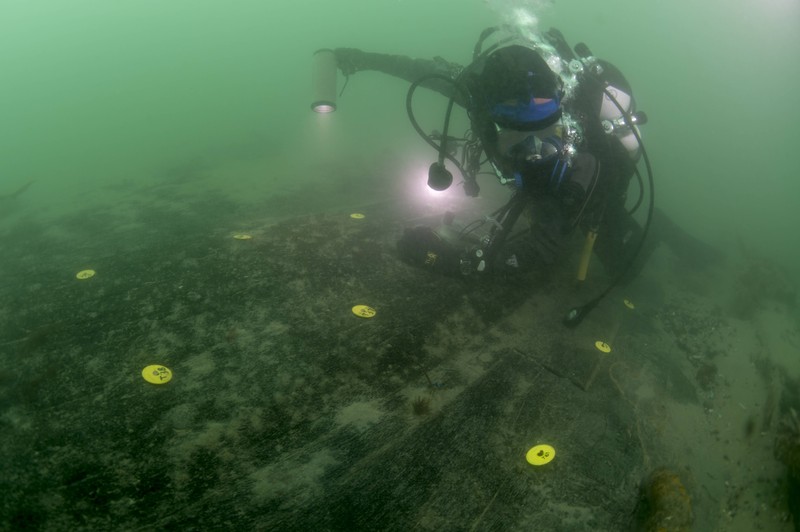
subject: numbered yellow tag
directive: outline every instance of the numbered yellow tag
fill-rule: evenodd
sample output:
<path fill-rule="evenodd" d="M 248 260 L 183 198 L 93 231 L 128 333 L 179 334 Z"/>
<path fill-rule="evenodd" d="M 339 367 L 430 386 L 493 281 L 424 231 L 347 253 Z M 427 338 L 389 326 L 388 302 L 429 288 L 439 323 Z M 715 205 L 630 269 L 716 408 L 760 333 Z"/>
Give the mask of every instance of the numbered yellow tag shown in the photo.
<path fill-rule="evenodd" d="M 551 445 L 541 444 L 533 447 L 526 453 L 526 459 L 531 465 L 540 466 L 548 463 L 554 459 L 556 454 L 555 450 Z"/>
<path fill-rule="evenodd" d="M 599 350 L 604 353 L 610 353 L 611 351 L 611 346 L 608 344 L 600 340 L 599 340 L 595 342 L 595 347 Z"/>
<path fill-rule="evenodd" d="M 376 314 L 376 310 L 370 306 L 364 305 L 357 305 L 352 308 L 352 312 L 357 316 L 364 318 L 373 318 Z"/>
<path fill-rule="evenodd" d="M 148 382 L 155 384 L 164 384 L 170 381 L 172 377 L 172 373 L 170 369 L 162 365 L 147 365 L 142 371 L 143 378 Z"/>
<path fill-rule="evenodd" d="M 93 270 L 89 269 L 85 270 L 82 270 L 76 274 L 76 278 L 80 280 L 85 280 L 91 278 L 97 273 Z"/>

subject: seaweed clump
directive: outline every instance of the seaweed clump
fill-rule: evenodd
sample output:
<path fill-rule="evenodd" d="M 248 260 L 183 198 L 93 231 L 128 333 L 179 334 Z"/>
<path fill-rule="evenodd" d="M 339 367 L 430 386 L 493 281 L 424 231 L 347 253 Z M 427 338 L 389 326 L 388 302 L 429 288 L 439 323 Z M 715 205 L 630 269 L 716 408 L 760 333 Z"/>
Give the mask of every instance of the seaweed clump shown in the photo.
<path fill-rule="evenodd" d="M 718 373 L 716 365 L 712 363 L 703 362 L 697 370 L 696 375 L 696 379 L 701 388 L 706 391 L 713 389 Z"/>
<path fill-rule="evenodd" d="M 691 499 L 686 489 L 677 474 L 665 468 L 661 468 L 654 471 L 641 486 L 640 497 L 636 513 L 636 522 L 633 528 L 638 531 L 649 532 L 661 531 L 670 532 L 690 532 L 693 518 Z"/>
<path fill-rule="evenodd" d="M 423 416 L 429 414 L 431 410 L 431 399 L 428 397 L 417 396 L 411 403 L 411 408 L 414 415 L 419 416 Z"/>
<path fill-rule="evenodd" d="M 788 468 L 788 494 L 789 508 L 796 524 L 800 522 L 800 417 L 794 408 L 790 408 L 788 413 L 781 421 L 777 432 L 774 449 L 776 458 L 782 462 Z"/>
<path fill-rule="evenodd" d="M 775 455 L 780 461 L 786 465 L 792 475 L 800 479 L 800 417 L 795 409 L 790 408 L 788 414 L 781 420 L 775 442 Z"/>

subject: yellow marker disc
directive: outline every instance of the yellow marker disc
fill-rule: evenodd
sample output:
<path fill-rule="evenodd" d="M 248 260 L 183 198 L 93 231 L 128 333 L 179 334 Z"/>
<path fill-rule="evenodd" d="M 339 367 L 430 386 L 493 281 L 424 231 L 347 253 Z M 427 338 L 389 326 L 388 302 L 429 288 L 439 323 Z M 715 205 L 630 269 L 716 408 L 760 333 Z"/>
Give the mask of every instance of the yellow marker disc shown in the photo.
<path fill-rule="evenodd" d="M 365 217 L 365 215 L 361 213 L 352 213 L 350 216 L 351 218 L 356 219 L 364 219 Z"/>
<path fill-rule="evenodd" d="M 352 312 L 357 316 L 364 318 L 373 318 L 376 314 L 376 310 L 373 308 L 366 305 L 357 305 L 352 308 Z"/>
<path fill-rule="evenodd" d="M 252 235 L 248 234 L 237 234 L 233 235 L 233 238 L 239 240 L 248 240 L 252 239 Z"/>
<path fill-rule="evenodd" d="M 556 454 L 555 450 L 552 446 L 544 444 L 533 446 L 526 454 L 526 459 L 529 464 L 536 466 L 540 466 L 548 463 L 554 459 Z"/>
<path fill-rule="evenodd" d="M 602 341 L 599 340 L 595 342 L 595 347 L 599 350 L 604 353 L 610 353 L 611 351 L 611 346 L 608 344 Z"/>
<path fill-rule="evenodd" d="M 82 280 L 88 279 L 94 276 L 97 273 L 93 270 L 89 269 L 85 270 L 83 270 L 77 273 L 76 276 L 77 279 Z"/>
<path fill-rule="evenodd" d="M 624 299 L 623 302 L 626 307 L 630 309 L 634 309 L 635 307 L 634 303 L 630 300 L 628 299 Z"/>
<path fill-rule="evenodd" d="M 170 369 L 162 365 L 148 365 L 142 371 L 142 377 L 148 382 L 155 384 L 164 384 L 170 381 L 172 377 L 172 373 Z"/>

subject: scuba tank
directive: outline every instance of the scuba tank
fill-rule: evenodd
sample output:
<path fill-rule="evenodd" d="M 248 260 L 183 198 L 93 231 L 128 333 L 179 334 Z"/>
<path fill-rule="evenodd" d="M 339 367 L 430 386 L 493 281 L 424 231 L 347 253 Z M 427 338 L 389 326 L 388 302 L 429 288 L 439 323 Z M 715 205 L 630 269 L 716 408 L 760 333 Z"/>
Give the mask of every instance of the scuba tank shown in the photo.
<path fill-rule="evenodd" d="M 543 35 L 546 40 L 568 64 L 569 71 L 580 79 L 574 100 L 575 104 L 583 110 L 587 118 L 600 125 L 604 134 L 610 137 L 627 152 L 632 161 L 637 161 L 641 154 L 638 126 L 647 123 L 647 115 L 643 112 L 637 112 L 632 89 L 622 72 L 610 62 L 596 58 L 585 43 L 579 43 L 571 50 L 560 30 L 552 28 Z"/>

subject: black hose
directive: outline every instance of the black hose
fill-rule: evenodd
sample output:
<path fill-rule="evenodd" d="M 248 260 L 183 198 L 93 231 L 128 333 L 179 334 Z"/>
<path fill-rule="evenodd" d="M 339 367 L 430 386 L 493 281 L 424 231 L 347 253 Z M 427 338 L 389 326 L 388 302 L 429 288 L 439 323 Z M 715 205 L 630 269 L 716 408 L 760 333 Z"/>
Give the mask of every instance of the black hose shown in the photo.
<path fill-rule="evenodd" d="M 628 212 L 629 216 L 635 213 L 641 205 L 644 198 L 644 185 L 642 176 L 638 168 L 635 168 L 635 174 L 637 178 L 637 182 L 639 187 L 639 194 L 636 202 L 632 208 Z"/>
<path fill-rule="evenodd" d="M 619 284 L 632 267 L 642 249 L 651 225 L 654 209 L 654 182 L 651 164 L 642 140 L 630 117 L 629 113 L 625 111 L 616 99 L 606 88 L 602 90 L 622 114 L 626 124 L 632 131 L 639 145 L 647 172 L 650 191 L 649 197 L 648 214 L 641 236 L 628 262 L 603 292 L 582 306 L 570 309 L 563 320 L 563 324 L 569 328 L 573 328 L 580 324 L 592 309 Z"/>
<path fill-rule="evenodd" d="M 429 74 L 418 79 L 411 84 L 407 93 L 406 102 L 406 110 L 412 126 L 419 135 L 431 146 L 439 153 L 438 163 L 442 166 L 445 159 L 449 160 L 461 173 L 465 183 L 471 187 L 476 187 L 475 177 L 465 170 L 464 168 L 456 158 L 447 153 L 446 147 L 447 137 L 452 109 L 455 103 L 455 92 L 465 90 L 454 80 L 441 74 Z M 431 79 L 440 79 L 452 84 L 456 90 L 449 100 L 443 130 L 441 143 L 437 144 L 421 127 L 414 116 L 413 109 L 413 96 L 417 88 L 424 82 Z M 465 186 L 465 191 L 474 190 Z"/>

